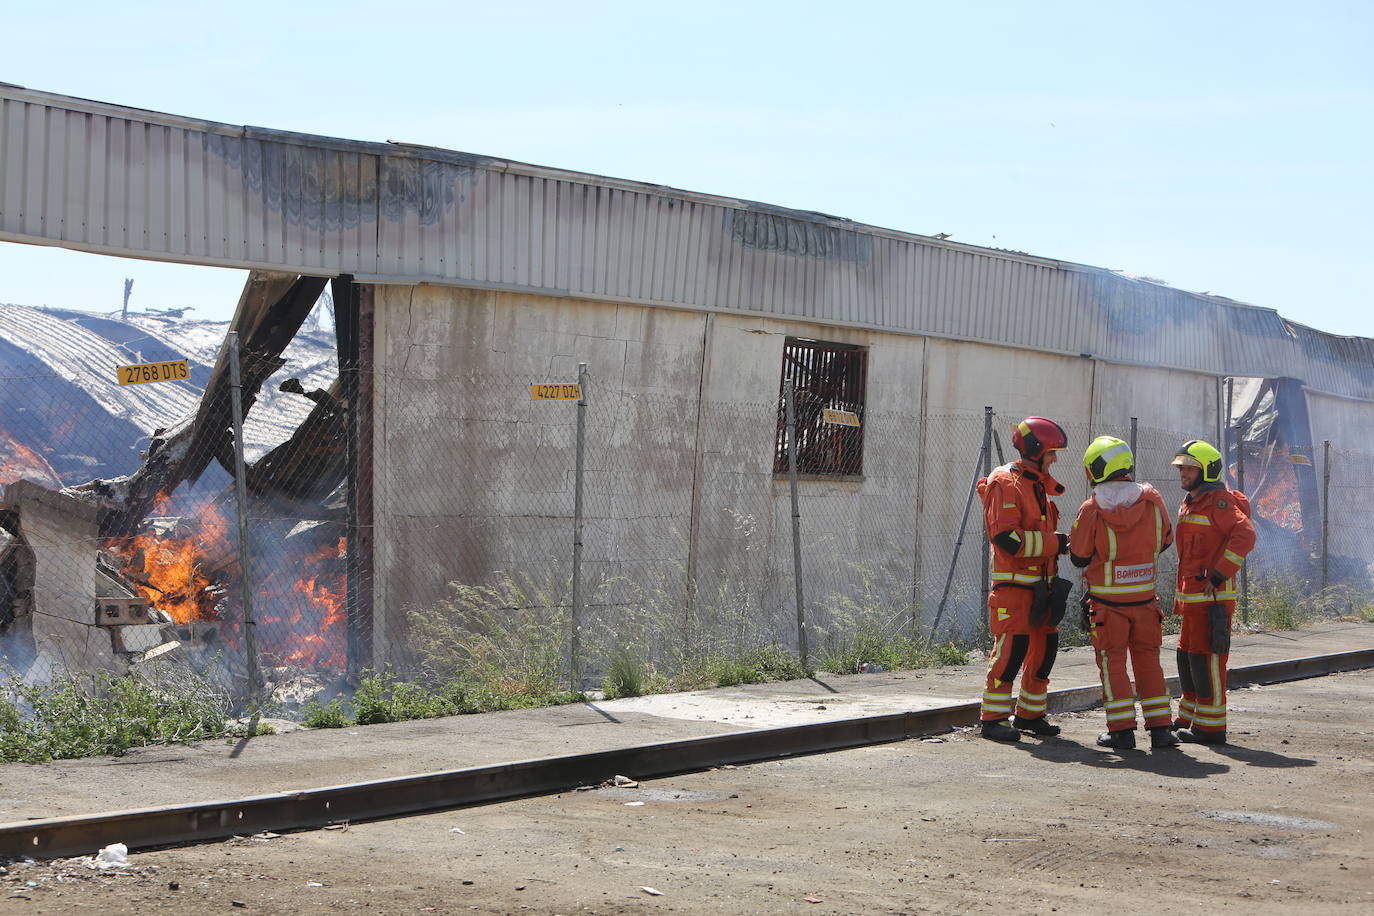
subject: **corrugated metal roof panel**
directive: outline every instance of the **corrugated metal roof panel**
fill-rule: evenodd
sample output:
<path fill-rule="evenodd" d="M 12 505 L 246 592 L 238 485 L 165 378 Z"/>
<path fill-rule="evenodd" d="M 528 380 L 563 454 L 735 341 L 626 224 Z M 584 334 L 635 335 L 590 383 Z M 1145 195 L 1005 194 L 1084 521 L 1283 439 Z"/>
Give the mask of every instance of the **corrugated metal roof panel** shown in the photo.
<path fill-rule="evenodd" d="M 1080 265 L 935 240 L 806 212 L 429 148 L 366 143 L 219 124 L 0 86 L 0 238 L 171 260 L 327 274 L 349 273 L 399 282 L 448 282 L 706 309 L 722 309 L 966 339 L 1221 374 L 1299 377 L 1312 387 L 1374 399 L 1374 344 L 1290 325 L 1273 312 Z"/>

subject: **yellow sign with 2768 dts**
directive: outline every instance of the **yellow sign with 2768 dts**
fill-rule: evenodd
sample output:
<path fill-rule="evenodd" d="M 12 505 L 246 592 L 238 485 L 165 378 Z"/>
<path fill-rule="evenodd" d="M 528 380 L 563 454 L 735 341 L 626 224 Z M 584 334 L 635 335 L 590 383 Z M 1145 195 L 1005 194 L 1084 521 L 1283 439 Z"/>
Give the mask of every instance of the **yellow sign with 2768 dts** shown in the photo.
<path fill-rule="evenodd" d="M 123 366 L 117 367 L 117 377 L 120 385 L 129 385 L 163 381 L 183 381 L 189 379 L 188 361 L 184 359 L 174 361 Z"/>
<path fill-rule="evenodd" d="M 576 383 L 568 384 L 530 384 L 531 395 L 533 400 L 580 400 L 582 396 L 581 385 Z"/>

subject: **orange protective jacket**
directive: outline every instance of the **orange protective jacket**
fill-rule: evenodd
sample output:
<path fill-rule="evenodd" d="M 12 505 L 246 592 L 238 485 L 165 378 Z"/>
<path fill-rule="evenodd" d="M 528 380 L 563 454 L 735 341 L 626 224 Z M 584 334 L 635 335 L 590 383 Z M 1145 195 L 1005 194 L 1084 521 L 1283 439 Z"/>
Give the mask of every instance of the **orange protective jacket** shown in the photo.
<path fill-rule="evenodd" d="M 1108 481 L 1097 486 L 1092 496 L 1081 505 L 1070 536 L 1070 552 L 1076 566 L 1087 564 L 1085 579 L 1091 596 L 1115 604 L 1134 604 L 1156 600 L 1157 556 L 1173 542 L 1173 534 L 1166 507 L 1159 492 L 1149 484 L 1130 481 Z"/>
<path fill-rule="evenodd" d="M 1256 537 L 1247 496 L 1218 483 L 1186 495 L 1179 509 L 1177 528 L 1178 567 L 1175 611 L 1181 613 L 1190 606 L 1200 608 L 1214 601 L 1234 601 L 1237 596 L 1234 577 L 1255 545 Z M 1214 572 L 1225 580 L 1221 586 L 1215 588 L 1209 579 Z"/>
<path fill-rule="evenodd" d="M 1056 532 L 1058 521 L 1057 507 L 1048 497 L 1063 494 L 1065 488 L 1051 476 L 1019 460 L 995 469 L 988 477 L 978 480 L 977 491 L 983 503 L 987 536 L 992 544 L 991 583 L 993 587 L 1008 584 L 1027 586 L 1055 574 L 1059 542 Z M 993 539 L 1006 532 L 1017 545 L 1016 552 L 1009 552 Z"/>

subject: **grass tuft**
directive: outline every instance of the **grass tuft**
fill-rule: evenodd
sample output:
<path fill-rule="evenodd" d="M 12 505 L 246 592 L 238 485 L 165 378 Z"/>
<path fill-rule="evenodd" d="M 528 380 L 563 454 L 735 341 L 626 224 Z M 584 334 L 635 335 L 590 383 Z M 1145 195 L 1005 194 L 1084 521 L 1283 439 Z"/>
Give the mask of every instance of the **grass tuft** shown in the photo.
<path fill-rule="evenodd" d="M 645 665 L 636 653 L 625 647 L 617 647 L 611 654 L 607 662 L 607 669 L 603 684 L 603 691 L 607 699 L 641 696 L 645 691 L 646 674 Z"/>
<path fill-rule="evenodd" d="M 353 724 L 339 699 L 335 698 L 327 704 L 322 704 L 317 701 L 310 702 L 304 707 L 302 724 L 309 728 L 343 728 Z"/>
<path fill-rule="evenodd" d="M 231 706 L 229 698 L 201 677 L 180 667 L 147 665 L 118 676 L 102 672 L 86 676 L 63 675 L 46 684 L 28 684 L 13 673 L 0 680 L 0 761 L 33 763 L 122 753 L 134 747 L 181 743 L 227 736 L 231 731 L 227 723 Z"/>

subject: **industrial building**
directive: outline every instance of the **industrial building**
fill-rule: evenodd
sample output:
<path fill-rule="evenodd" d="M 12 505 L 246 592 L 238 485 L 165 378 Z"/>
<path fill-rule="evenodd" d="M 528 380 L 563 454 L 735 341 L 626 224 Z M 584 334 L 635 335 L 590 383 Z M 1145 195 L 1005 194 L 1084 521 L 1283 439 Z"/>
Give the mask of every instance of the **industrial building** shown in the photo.
<path fill-rule="evenodd" d="M 549 562 L 549 519 L 567 527 L 571 412 L 530 400 L 528 383 L 576 381 L 578 363 L 588 364 L 590 472 L 586 560 L 601 575 L 667 590 L 730 580 L 748 582 L 761 612 L 784 622 L 791 613 L 788 481 L 781 471 L 777 402 L 784 376 L 794 379 L 803 413 L 801 498 L 807 539 L 909 588 L 919 614 L 931 613 L 981 441 L 985 405 L 1002 421 L 1032 413 L 1058 418 L 1086 443 L 1088 431 L 1125 435 L 1128 425 L 1221 440 L 1252 380 L 1289 379 L 1303 398 L 1309 434 L 1284 452 L 1301 488 L 1316 492 L 1315 444 L 1327 439 L 1372 451 L 1353 431 L 1374 428 L 1374 340 L 1326 335 L 1263 308 L 1083 265 L 855 223 L 823 214 L 420 146 L 360 142 L 216 123 L 0 85 L 0 240 L 333 280 L 356 380 L 349 466 L 352 652 L 371 665 L 404 655 L 405 610 L 439 601 L 451 581 L 481 583 L 496 571 L 527 570 Z M 834 564 L 817 565 L 809 594 L 842 588 Z M 818 415 L 825 406 L 858 414 L 858 429 L 826 426 Z M 1162 464 L 1141 473 L 1167 480 L 1163 445 L 1140 450 Z M 1085 492 L 1070 470 L 1066 512 Z M 1334 508 L 1333 525 L 1361 510 L 1349 503 Z"/>

